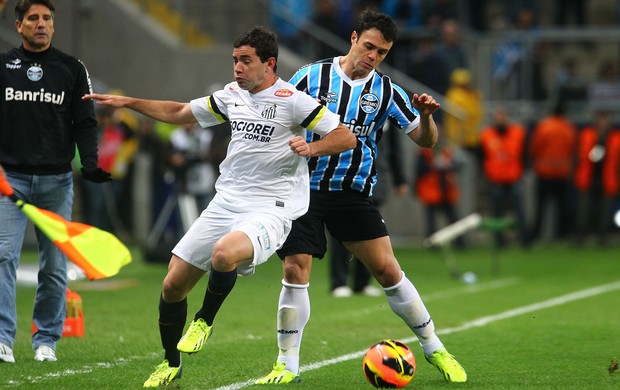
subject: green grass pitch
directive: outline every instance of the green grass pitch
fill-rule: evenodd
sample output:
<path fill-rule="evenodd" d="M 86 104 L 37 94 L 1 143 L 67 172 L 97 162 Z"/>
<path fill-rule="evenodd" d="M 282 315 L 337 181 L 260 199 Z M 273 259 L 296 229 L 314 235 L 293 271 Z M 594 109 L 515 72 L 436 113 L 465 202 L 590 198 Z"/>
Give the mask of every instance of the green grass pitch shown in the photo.
<path fill-rule="evenodd" d="M 462 386 L 445 383 L 437 370 L 425 361 L 420 347 L 404 323 L 391 312 L 384 298 L 358 297 L 335 299 L 328 295 L 327 262 L 315 260 L 310 290 L 313 315 L 306 329 L 302 351 L 302 382 L 296 389 L 371 389 L 362 372 L 361 356 L 368 347 L 381 339 L 392 338 L 403 340 L 412 348 L 417 359 L 417 374 L 407 388 L 418 389 L 464 388 L 481 389 L 620 389 L 620 372 L 610 373 L 611 360 L 620 357 L 620 248 L 571 247 L 548 244 L 530 249 L 509 248 L 499 253 L 499 272 L 493 272 L 491 250 L 482 246 L 454 253 L 460 269 L 477 273 L 478 283 L 468 285 L 450 277 L 442 252 L 417 248 L 397 248 L 396 253 L 404 270 L 419 290 L 434 320 L 441 339 L 467 370 L 470 381 Z M 18 286 L 18 334 L 15 347 L 16 364 L 0 364 L 0 388 L 49 389 L 139 389 L 154 367 L 163 360 L 157 324 L 158 297 L 166 270 L 165 265 L 144 263 L 136 250 L 135 261 L 109 280 L 71 282 L 70 287 L 82 296 L 85 316 L 85 337 L 63 337 L 57 348 L 58 363 L 35 362 L 30 344 L 31 318 L 34 294 L 33 286 Z M 234 389 L 248 387 L 247 383 L 269 372 L 277 354 L 275 323 L 281 276 L 280 261 L 275 257 L 258 267 L 255 275 L 240 279 L 216 319 L 213 335 L 201 353 L 183 357 L 184 373 L 178 386 L 183 389 Z M 189 297 L 189 315 L 193 316 L 201 302 L 206 282 L 204 278 Z M 34 254 L 25 251 L 22 261 L 33 262 Z"/>

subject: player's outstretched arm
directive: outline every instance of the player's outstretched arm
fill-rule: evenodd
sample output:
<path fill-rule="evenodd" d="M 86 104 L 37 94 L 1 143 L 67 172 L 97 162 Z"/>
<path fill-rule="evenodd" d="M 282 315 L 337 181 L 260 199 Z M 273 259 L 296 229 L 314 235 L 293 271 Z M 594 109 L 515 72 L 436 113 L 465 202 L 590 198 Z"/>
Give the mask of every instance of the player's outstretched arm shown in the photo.
<path fill-rule="evenodd" d="M 128 108 L 160 121 L 177 124 L 190 123 L 197 122 L 191 110 L 190 103 L 184 103 L 171 101 L 149 100 L 117 95 L 103 94 L 87 94 L 82 99 L 94 99 L 98 105 L 104 105 L 117 108 Z"/>
<path fill-rule="evenodd" d="M 413 95 L 412 102 L 413 106 L 417 109 L 420 114 L 420 125 L 413 131 L 409 133 L 409 137 L 421 147 L 433 147 L 437 141 L 438 137 L 438 132 L 437 127 L 432 115 L 440 106 L 432 96 L 424 93 L 420 95 L 416 94 Z"/>
<path fill-rule="evenodd" d="M 325 136 L 318 140 L 310 143 L 306 142 L 305 138 L 298 136 L 293 138 L 289 143 L 291 150 L 303 157 L 314 157 L 318 156 L 338 154 L 347 150 L 352 149 L 357 145 L 357 139 L 346 126 L 340 124 L 338 127 Z"/>

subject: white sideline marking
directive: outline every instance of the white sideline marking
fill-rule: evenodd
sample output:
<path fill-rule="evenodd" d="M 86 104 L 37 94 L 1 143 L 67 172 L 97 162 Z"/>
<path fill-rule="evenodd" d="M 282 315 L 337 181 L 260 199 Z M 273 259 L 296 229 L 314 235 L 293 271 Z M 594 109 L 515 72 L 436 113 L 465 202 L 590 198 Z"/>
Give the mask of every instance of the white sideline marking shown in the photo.
<path fill-rule="evenodd" d="M 464 294 L 468 294 L 495 289 L 497 289 L 516 284 L 520 282 L 520 278 L 516 277 L 512 277 L 510 278 L 506 278 L 468 285 L 458 289 L 446 290 L 428 294 L 422 294 L 422 299 L 425 303 L 434 300 L 447 298 L 455 296 L 461 296 Z"/>
<path fill-rule="evenodd" d="M 609 284 L 602 285 L 552 298 L 548 300 L 517 308 L 493 315 L 482 317 L 455 327 L 442 329 L 435 332 L 439 335 L 446 334 L 450 334 L 484 326 L 494 322 L 514 317 L 524 314 L 561 305 L 571 302 L 602 294 L 620 289 L 620 280 Z M 317 369 L 334 364 L 360 358 L 365 354 L 366 350 L 364 350 L 334 358 L 302 366 L 299 370 L 304 372 Z M 217 388 L 216 390 L 233 390 L 243 388 L 253 384 L 257 378 L 245 382 L 241 382 Z M 400 340 L 406 343 L 417 340 L 416 336 Z"/>
<path fill-rule="evenodd" d="M 6 384 L 12 386 L 21 386 L 41 382 L 46 379 L 55 378 L 59 378 L 71 375 L 87 374 L 93 372 L 95 368 L 112 368 L 124 365 L 132 361 L 146 358 L 143 356 L 134 356 L 127 358 L 121 358 L 115 359 L 111 362 L 99 362 L 87 365 L 80 369 L 69 369 L 61 371 L 52 372 L 39 376 L 28 376 L 23 379 L 16 380 L 14 379 L 8 379 Z M 151 353 L 152 356 L 157 356 L 160 354 Z"/>

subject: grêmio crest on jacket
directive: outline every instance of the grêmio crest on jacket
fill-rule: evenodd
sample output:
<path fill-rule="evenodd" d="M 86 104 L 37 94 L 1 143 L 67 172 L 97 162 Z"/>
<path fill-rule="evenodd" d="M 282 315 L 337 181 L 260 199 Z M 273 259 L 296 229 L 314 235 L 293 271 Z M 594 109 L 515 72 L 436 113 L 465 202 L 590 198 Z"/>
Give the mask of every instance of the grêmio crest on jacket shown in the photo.
<path fill-rule="evenodd" d="M 43 70 L 40 64 L 34 63 L 29 67 L 27 71 L 27 75 L 28 79 L 34 82 L 41 80 L 43 76 Z"/>

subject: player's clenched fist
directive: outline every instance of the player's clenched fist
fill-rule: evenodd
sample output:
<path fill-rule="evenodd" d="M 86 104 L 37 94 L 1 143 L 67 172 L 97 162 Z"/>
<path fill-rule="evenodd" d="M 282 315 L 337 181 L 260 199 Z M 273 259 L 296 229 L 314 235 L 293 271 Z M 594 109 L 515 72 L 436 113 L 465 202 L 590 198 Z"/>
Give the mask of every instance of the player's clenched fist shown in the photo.
<path fill-rule="evenodd" d="M 300 136 L 296 136 L 289 141 L 289 145 L 291 150 L 296 153 L 303 157 L 310 157 L 310 146 L 306 141 L 304 137 Z"/>

